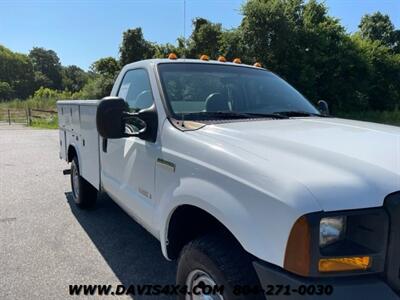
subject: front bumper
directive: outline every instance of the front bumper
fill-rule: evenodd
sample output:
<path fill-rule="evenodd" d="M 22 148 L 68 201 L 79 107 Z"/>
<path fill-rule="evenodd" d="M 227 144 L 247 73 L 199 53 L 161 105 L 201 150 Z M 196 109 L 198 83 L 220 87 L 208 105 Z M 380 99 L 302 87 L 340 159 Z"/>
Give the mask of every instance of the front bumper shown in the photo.
<path fill-rule="evenodd" d="M 325 278 L 321 279 L 315 278 L 306 278 L 294 275 L 281 269 L 259 261 L 253 263 L 262 287 L 267 299 L 279 300 L 284 299 L 290 300 L 295 299 L 311 300 L 318 299 L 362 300 L 374 300 L 379 299 L 392 300 L 399 300 L 400 296 L 395 293 L 386 282 L 376 276 L 365 276 L 333 278 Z M 332 293 L 329 292 L 331 286 Z"/>

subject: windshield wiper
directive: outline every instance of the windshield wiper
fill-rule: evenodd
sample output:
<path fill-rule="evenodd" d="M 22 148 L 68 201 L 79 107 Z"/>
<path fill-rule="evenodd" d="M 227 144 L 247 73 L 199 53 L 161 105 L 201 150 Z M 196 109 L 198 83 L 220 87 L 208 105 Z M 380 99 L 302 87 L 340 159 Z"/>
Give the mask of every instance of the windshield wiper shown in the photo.
<path fill-rule="evenodd" d="M 229 119 L 233 118 L 237 119 L 246 118 L 255 118 L 253 117 L 266 118 L 286 119 L 289 117 L 278 113 L 267 114 L 261 113 L 250 113 L 244 112 L 222 111 L 216 111 L 214 112 L 195 112 L 180 114 L 183 115 L 185 119 L 188 117 L 196 117 L 203 118 L 201 117 L 216 118 L 220 118 Z"/>
<path fill-rule="evenodd" d="M 279 113 L 254 113 L 248 112 L 250 113 L 245 113 L 253 117 L 263 117 L 270 118 L 283 119 L 287 119 L 288 117 Z"/>
<path fill-rule="evenodd" d="M 289 117 L 307 117 L 311 116 L 324 117 L 330 117 L 327 115 L 321 114 L 308 112 L 304 111 L 282 111 L 278 112 L 273 112 L 275 113 Z"/>

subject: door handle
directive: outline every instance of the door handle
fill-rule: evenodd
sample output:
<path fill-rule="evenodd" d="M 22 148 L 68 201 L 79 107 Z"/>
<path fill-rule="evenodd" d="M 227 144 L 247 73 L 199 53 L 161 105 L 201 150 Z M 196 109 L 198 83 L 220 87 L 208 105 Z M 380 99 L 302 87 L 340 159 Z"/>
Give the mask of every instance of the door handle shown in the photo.
<path fill-rule="evenodd" d="M 163 167 L 167 170 L 172 171 L 170 172 L 175 172 L 176 165 L 173 163 L 169 161 L 159 158 L 157 158 L 157 164 Z"/>

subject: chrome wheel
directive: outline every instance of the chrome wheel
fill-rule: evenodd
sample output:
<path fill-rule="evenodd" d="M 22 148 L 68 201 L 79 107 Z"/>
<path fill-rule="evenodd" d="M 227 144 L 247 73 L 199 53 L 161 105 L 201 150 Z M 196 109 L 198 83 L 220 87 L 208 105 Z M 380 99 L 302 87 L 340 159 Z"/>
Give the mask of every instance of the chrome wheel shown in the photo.
<path fill-rule="evenodd" d="M 76 200 L 79 196 L 79 174 L 77 166 L 74 163 L 71 167 L 72 181 L 72 191 L 75 198 Z"/>
<path fill-rule="evenodd" d="M 197 269 L 190 272 L 186 280 L 186 284 L 188 288 L 188 291 L 192 293 L 191 295 L 186 295 L 186 300 L 222 300 L 224 299 L 223 295 L 216 293 L 217 294 L 211 293 L 216 285 L 214 279 L 208 274 L 201 270 Z"/>

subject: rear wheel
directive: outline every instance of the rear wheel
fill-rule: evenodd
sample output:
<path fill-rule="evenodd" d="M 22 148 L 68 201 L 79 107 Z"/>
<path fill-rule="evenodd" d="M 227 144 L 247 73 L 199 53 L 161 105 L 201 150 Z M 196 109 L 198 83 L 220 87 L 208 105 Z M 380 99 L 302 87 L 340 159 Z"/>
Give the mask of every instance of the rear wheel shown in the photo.
<path fill-rule="evenodd" d="M 182 251 L 179 259 L 177 275 L 177 285 L 188 287 L 188 291 L 197 292 L 190 295 L 179 295 L 179 300 L 219 300 L 266 299 L 260 292 L 260 284 L 248 254 L 232 239 L 227 239 L 222 235 L 212 234 L 204 236 L 189 243 Z M 218 288 L 223 286 L 223 292 L 214 294 L 210 292 L 210 286 Z M 200 287 L 208 287 L 203 289 Z"/>
<path fill-rule="evenodd" d="M 79 163 L 77 157 L 74 157 L 71 164 L 71 180 L 72 196 L 77 206 L 81 208 L 87 208 L 92 206 L 95 204 L 97 197 L 97 190 L 88 182 L 80 175 Z"/>

